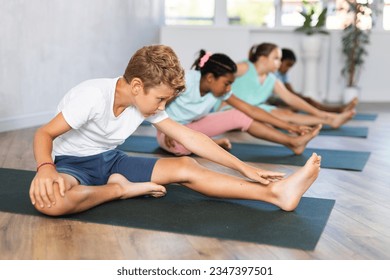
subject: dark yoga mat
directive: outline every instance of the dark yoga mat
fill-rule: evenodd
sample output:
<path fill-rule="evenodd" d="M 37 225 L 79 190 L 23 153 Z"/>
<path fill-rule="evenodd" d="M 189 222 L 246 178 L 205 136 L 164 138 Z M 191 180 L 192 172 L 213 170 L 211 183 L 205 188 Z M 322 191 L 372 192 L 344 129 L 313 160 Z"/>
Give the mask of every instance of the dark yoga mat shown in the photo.
<path fill-rule="evenodd" d="M 329 126 L 324 126 L 320 131 L 319 135 L 328 136 L 339 136 L 350 137 L 367 138 L 368 134 L 368 127 L 350 126 L 342 126 L 338 129 L 334 129 Z"/>
<path fill-rule="evenodd" d="M 355 120 L 370 121 L 374 121 L 376 120 L 378 115 L 377 114 L 363 113 L 358 113 L 351 119 Z"/>
<path fill-rule="evenodd" d="M 258 243 L 307 250 L 314 249 L 322 233 L 336 200 L 303 197 L 296 210 L 292 212 L 285 212 L 270 204 L 255 201 L 243 200 L 211 199 L 179 185 L 169 185 L 167 195 L 162 198 L 141 197 L 125 200 L 118 200 L 101 205 L 82 213 L 65 216 L 60 218 L 94 223 L 115 225 L 170 232 Z M 43 216 L 31 205 L 28 194 L 29 186 L 35 172 L 10 169 L 0 169 L 0 211 L 22 214 Z"/>
<path fill-rule="evenodd" d="M 306 163 L 307 159 L 315 152 L 322 156 L 321 167 L 323 168 L 362 171 L 369 157 L 370 152 L 355 151 L 335 150 L 324 149 L 306 148 L 303 154 L 299 155 L 294 155 L 292 151 L 283 146 L 277 145 L 266 145 L 242 143 L 232 143 L 232 148 L 230 152 L 241 160 L 249 162 L 253 162 L 302 166 Z M 155 137 L 145 136 L 131 136 L 121 145 L 117 148 L 124 151 L 133 152 L 159 154 L 170 154 L 159 147 Z"/>
<path fill-rule="evenodd" d="M 329 126 L 325 125 L 320 131 L 319 135 L 330 136 L 335 136 L 354 137 L 367 138 L 368 134 L 368 127 L 350 126 L 341 126 L 340 128 L 336 129 L 333 128 Z M 145 121 L 140 125 L 145 126 L 149 126 L 152 124 L 149 122 Z M 284 132 L 286 131 L 282 130 L 280 130 Z"/>
<path fill-rule="evenodd" d="M 333 128 L 327 125 L 325 125 L 320 131 L 319 135 L 322 136 L 335 136 L 352 137 L 363 138 L 367 138 L 368 134 L 368 127 L 350 126 L 341 126 L 340 128 L 336 129 Z M 281 130 L 282 132 L 287 133 L 287 131 L 283 130 Z"/>

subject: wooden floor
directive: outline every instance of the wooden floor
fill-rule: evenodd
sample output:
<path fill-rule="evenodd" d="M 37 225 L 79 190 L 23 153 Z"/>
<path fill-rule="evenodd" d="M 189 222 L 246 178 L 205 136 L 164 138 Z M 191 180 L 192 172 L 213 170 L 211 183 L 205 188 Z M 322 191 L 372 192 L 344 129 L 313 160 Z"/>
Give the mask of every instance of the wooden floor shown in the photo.
<path fill-rule="evenodd" d="M 319 177 L 312 187 L 306 192 L 305 196 L 322 198 L 335 199 L 336 203 L 328 222 L 315 250 L 307 251 L 250 243 L 130 228 L 12 214 L 0 212 L 0 259 L 6 260 L 43 259 L 88 259 L 92 260 L 107 259 L 113 260 L 136 259 L 146 260 L 151 259 L 184 259 L 188 260 L 199 259 L 270 259 L 300 259 L 356 260 L 390 259 L 390 143 L 390 104 L 363 104 L 358 107 L 358 112 L 380 113 L 376 121 L 351 121 L 348 125 L 369 126 L 369 137 L 364 139 L 341 137 L 319 136 L 310 143 L 308 147 L 370 151 L 371 155 L 367 164 L 362 172 L 322 169 Z M 32 140 L 35 128 L 0 133 L 0 167 L 34 170 L 35 166 L 32 151 Z M 264 164 L 253 164 L 259 167 L 291 174 L 298 167 Z M 231 138 L 235 140 L 265 143 L 242 133 L 230 133 Z M 136 133 L 143 134 L 154 134 L 153 128 L 142 128 Z M 200 159 L 202 164 L 217 170 L 220 167 Z"/>

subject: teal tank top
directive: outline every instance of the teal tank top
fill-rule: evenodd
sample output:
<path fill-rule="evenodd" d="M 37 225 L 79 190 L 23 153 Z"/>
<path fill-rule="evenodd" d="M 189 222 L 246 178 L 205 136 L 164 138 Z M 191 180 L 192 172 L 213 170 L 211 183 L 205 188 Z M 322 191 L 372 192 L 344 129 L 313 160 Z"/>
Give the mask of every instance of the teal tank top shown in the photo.
<path fill-rule="evenodd" d="M 274 86 L 277 78 L 273 73 L 269 73 L 263 83 L 260 83 L 259 79 L 258 74 L 253 63 L 248 60 L 245 61 L 249 66 L 248 71 L 243 75 L 236 78 L 232 86 L 232 90 L 234 95 L 248 103 L 255 106 L 259 106 L 266 102 L 273 93 Z"/>

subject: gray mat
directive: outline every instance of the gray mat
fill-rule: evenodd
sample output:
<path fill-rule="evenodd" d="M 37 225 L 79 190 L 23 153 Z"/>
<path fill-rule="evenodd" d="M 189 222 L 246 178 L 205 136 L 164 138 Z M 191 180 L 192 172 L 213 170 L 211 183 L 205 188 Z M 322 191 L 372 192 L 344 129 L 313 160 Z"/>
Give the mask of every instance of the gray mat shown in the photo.
<path fill-rule="evenodd" d="M 373 113 L 357 113 L 353 118 L 353 120 L 371 121 L 375 121 L 376 120 L 378 115 Z"/>
<path fill-rule="evenodd" d="M 368 136 L 368 127 L 356 126 L 341 126 L 340 128 L 336 129 L 326 125 L 325 124 L 321 130 L 320 129 L 319 135 L 322 136 L 337 136 L 348 137 L 367 138 Z M 280 130 L 286 133 L 288 133 L 284 130 Z"/>
<path fill-rule="evenodd" d="M 334 129 L 328 126 L 324 126 L 320 131 L 319 135 L 326 136 L 339 136 L 348 137 L 367 138 L 368 136 L 368 127 L 350 126 L 342 126 L 338 129 Z"/>
<path fill-rule="evenodd" d="M 328 136 L 339 136 L 350 137 L 367 138 L 368 134 L 368 127 L 354 126 L 342 126 L 338 129 L 334 129 L 329 126 L 324 125 L 320 131 L 319 135 Z M 140 125 L 145 126 L 149 126 L 152 124 L 150 123 L 145 121 Z M 282 131 L 286 132 L 287 131 L 281 130 Z"/>
<path fill-rule="evenodd" d="M 230 152 L 241 160 L 249 162 L 269 163 L 274 164 L 282 164 L 298 166 L 303 166 L 314 151 L 315 152 L 322 156 L 321 167 L 324 168 L 349 170 L 358 171 L 362 171 L 369 157 L 370 152 L 356 151 L 334 150 L 326 149 L 306 148 L 302 155 L 294 155 L 292 151 L 280 145 L 266 145 L 242 143 L 232 143 L 232 148 Z M 168 155 L 168 153 L 159 147 L 155 137 L 145 136 L 131 136 L 124 143 L 117 148 L 129 152 L 160 154 Z"/>

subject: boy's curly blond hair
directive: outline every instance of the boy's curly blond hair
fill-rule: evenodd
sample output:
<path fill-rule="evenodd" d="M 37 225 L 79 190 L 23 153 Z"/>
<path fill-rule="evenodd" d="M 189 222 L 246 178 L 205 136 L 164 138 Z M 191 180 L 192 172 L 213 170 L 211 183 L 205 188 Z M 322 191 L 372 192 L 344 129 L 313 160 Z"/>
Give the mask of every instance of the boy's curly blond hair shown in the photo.
<path fill-rule="evenodd" d="M 123 76 L 129 83 L 135 78 L 141 79 L 144 85 L 145 92 L 148 92 L 149 89 L 163 84 L 171 88 L 178 94 L 185 90 L 185 84 L 184 71 L 176 54 L 170 47 L 163 45 L 153 45 L 149 46 L 145 46 L 137 51 L 131 58 Z"/>

